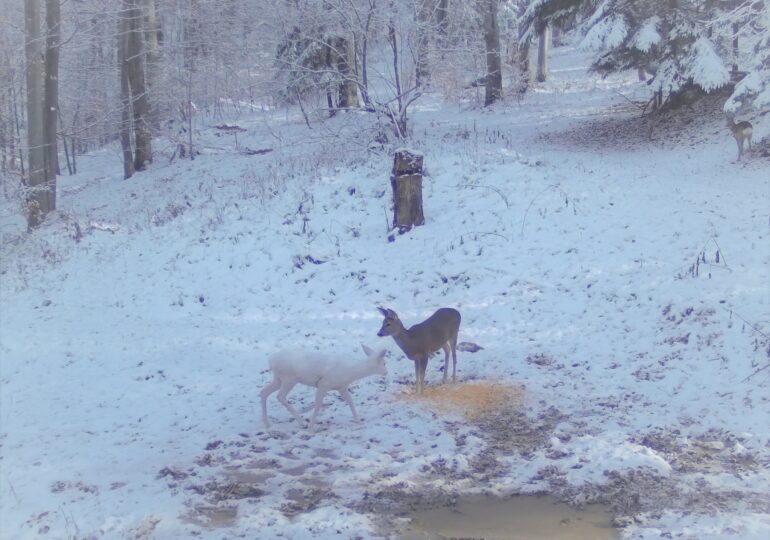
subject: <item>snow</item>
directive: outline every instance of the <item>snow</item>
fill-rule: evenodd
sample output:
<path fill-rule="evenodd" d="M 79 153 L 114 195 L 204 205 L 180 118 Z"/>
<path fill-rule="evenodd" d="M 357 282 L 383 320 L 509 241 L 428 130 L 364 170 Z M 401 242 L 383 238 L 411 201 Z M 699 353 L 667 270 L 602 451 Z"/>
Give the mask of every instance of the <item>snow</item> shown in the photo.
<path fill-rule="evenodd" d="M 714 49 L 713 45 L 710 40 L 704 37 L 700 37 L 694 42 L 690 60 L 686 61 L 687 69 L 685 74 L 688 79 L 690 78 L 705 90 L 708 91 L 721 87 L 728 83 L 730 79 L 730 72 Z"/>
<path fill-rule="evenodd" d="M 637 49 L 642 52 L 648 52 L 655 45 L 661 42 L 662 38 L 658 31 L 661 24 L 661 19 L 657 16 L 653 16 L 648 19 L 642 24 L 640 29 L 634 36 L 630 42 L 629 46 Z"/>
<path fill-rule="evenodd" d="M 628 25 L 625 19 L 622 15 L 611 15 L 599 20 L 588 29 L 580 45 L 584 50 L 602 51 L 612 49 L 623 43 L 629 31 Z"/>
<path fill-rule="evenodd" d="M 727 101 L 724 108 L 725 112 L 730 112 L 734 113 L 740 110 L 745 103 L 750 102 L 756 107 L 761 108 L 770 106 L 770 73 L 770 69 L 759 69 L 748 74 L 742 80 L 737 83 L 733 94 Z"/>
<path fill-rule="evenodd" d="M 426 224 L 388 241 L 390 152 L 345 144 L 371 120 L 365 115 L 339 115 L 322 130 L 308 131 L 298 111 L 264 111 L 226 121 L 248 129 L 236 139 L 241 147 L 275 149 L 263 156 L 243 156 L 232 139 L 201 123 L 197 134 L 204 152 L 191 162 L 159 155 L 150 170 L 124 182 L 114 148 L 82 157 L 78 176 L 60 177 L 59 212 L 37 232 L 25 234 L 10 205 L 3 208 L 0 286 L 0 538 L 276 538 L 365 538 L 378 536 L 378 515 L 365 509 L 385 493 L 441 490 L 456 493 L 486 490 L 503 495 L 547 491 L 577 501 L 632 492 L 642 502 L 628 508 L 622 537 L 764 538 L 770 535 L 770 438 L 767 340 L 770 270 L 767 204 L 770 166 L 759 154 L 736 164 L 734 144 L 720 117 L 695 145 L 662 139 L 637 145 L 591 145 L 596 120 L 612 116 L 631 99 L 645 99 L 648 88 L 631 73 L 596 81 L 574 67 L 588 65 L 588 56 L 570 49 L 554 51 L 552 81 L 518 101 L 489 110 L 448 104 L 429 94 L 414 103 L 412 147 L 425 155 L 424 199 Z M 464 315 L 459 339 L 479 343 L 484 350 L 458 355 L 458 380 L 488 379 L 525 388 L 520 414 L 497 426 L 517 426 L 510 447 L 500 448 L 483 425 L 403 399 L 414 383 L 414 370 L 391 341 L 377 338 L 380 304 L 396 309 L 405 324 L 414 324 L 442 306 L 454 306 Z M 361 424 L 352 423 L 345 402 L 329 394 L 317 434 L 304 432 L 271 397 L 272 430 L 261 427 L 258 393 L 271 379 L 266 358 L 281 347 L 301 347 L 360 358 L 360 343 L 390 350 L 387 379 L 367 378 L 352 388 Z M 313 390 L 297 387 L 289 397 L 305 417 L 313 405 Z M 440 384 L 440 361 L 431 361 L 426 384 Z M 478 468 L 490 451 L 496 455 L 496 474 Z M 767 129 L 757 118 L 756 133 Z"/>

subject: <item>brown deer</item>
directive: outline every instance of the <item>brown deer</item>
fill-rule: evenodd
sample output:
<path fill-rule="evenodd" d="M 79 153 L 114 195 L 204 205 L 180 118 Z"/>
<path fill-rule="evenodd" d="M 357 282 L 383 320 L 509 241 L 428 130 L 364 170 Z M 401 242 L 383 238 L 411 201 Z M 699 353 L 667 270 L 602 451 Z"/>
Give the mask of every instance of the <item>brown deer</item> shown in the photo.
<path fill-rule="evenodd" d="M 738 148 L 738 161 L 742 157 L 744 145 L 744 141 L 748 139 L 748 148 L 751 152 L 751 142 L 753 130 L 753 127 L 751 123 L 747 121 L 743 121 L 736 123 L 732 114 L 727 114 L 727 124 L 731 131 L 736 141 Z"/>
<path fill-rule="evenodd" d="M 450 350 L 453 358 L 453 383 L 456 378 L 456 349 L 461 316 L 457 310 L 450 308 L 441 308 L 424 321 L 406 329 L 394 311 L 380 307 L 378 309 L 384 318 L 381 328 L 377 335 L 381 337 L 391 336 L 407 357 L 415 363 L 416 392 L 423 393 L 425 374 L 429 357 L 439 349 L 443 349 L 445 354 L 443 382 L 447 380 Z"/>

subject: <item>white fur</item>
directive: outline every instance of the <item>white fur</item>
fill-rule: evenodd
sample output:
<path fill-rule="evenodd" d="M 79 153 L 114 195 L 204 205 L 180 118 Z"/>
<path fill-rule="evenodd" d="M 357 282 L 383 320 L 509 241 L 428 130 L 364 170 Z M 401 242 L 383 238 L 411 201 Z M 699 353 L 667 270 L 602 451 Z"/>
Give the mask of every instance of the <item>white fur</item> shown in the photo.
<path fill-rule="evenodd" d="M 353 382 L 371 375 L 387 375 L 384 359 L 386 350 L 376 352 L 362 344 L 363 351 L 368 356 L 364 362 L 354 362 L 324 355 L 319 353 L 296 350 L 283 350 L 276 353 L 270 358 L 270 367 L 274 377 L 273 381 L 261 391 L 262 416 L 265 427 L 270 426 L 267 414 L 266 400 L 273 392 L 278 391 L 278 399 L 297 420 L 302 425 L 303 421 L 299 414 L 286 399 L 288 392 L 298 383 L 317 388 L 314 411 L 310 427 L 314 429 L 317 415 L 322 406 L 324 395 L 331 390 L 336 390 L 350 407 L 354 420 L 359 420 L 348 389 Z"/>

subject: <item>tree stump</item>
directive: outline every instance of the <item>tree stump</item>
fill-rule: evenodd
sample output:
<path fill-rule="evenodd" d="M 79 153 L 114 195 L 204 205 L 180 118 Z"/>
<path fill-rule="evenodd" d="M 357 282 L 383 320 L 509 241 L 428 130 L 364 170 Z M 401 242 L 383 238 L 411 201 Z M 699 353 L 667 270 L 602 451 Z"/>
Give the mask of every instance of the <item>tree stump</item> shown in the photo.
<path fill-rule="evenodd" d="M 410 229 L 415 226 L 423 225 L 425 221 L 423 212 L 422 197 L 423 154 L 403 148 L 395 151 L 391 182 L 393 193 L 394 212 L 393 225 L 402 231 Z"/>

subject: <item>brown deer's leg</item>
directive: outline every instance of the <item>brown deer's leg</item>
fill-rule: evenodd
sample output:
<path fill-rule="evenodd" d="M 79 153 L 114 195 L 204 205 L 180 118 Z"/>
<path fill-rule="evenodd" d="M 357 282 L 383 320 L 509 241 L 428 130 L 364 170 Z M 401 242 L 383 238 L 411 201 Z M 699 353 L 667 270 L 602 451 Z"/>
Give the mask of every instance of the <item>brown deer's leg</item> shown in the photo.
<path fill-rule="evenodd" d="M 453 361 L 453 366 L 452 383 L 456 382 L 456 367 L 457 359 L 456 350 L 457 342 L 457 338 L 455 337 L 452 342 L 451 345 L 451 349 Z"/>
<path fill-rule="evenodd" d="M 450 353 L 450 346 L 448 342 L 442 346 L 445 356 L 444 362 L 444 366 L 443 383 L 446 383 L 448 374 L 448 368 Z"/>
<path fill-rule="evenodd" d="M 426 370 L 428 362 L 428 357 L 426 356 L 420 359 L 420 393 L 424 393 L 425 382 L 425 378 Z"/>

